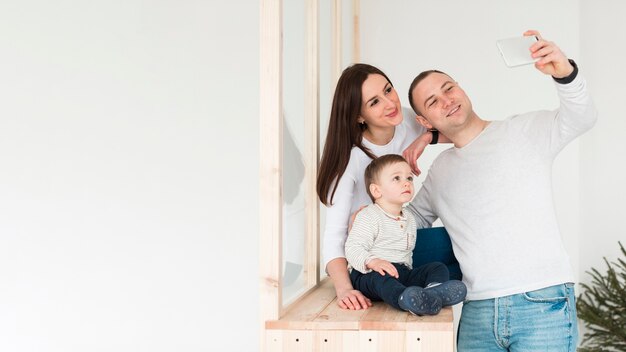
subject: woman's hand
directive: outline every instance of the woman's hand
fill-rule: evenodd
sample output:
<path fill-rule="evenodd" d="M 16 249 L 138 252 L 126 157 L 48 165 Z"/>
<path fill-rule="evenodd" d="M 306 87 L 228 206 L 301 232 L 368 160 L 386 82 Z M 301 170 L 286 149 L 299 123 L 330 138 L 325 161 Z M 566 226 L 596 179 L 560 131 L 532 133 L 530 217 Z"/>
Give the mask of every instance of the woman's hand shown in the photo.
<path fill-rule="evenodd" d="M 362 205 L 351 215 L 348 228 L 348 233 L 350 232 L 353 224 L 355 220 L 358 213 L 363 209 L 367 207 L 367 205 Z"/>
<path fill-rule="evenodd" d="M 353 289 L 348 289 L 344 290 L 336 290 L 337 299 L 337 303 L 339 307 L 343 309 L 356 310 L 367 309 L 372 306 L 371 300 L 363 295 L 360 291 Z"/>
<path fill-rule="evenodd" d="M 403 151 L 402 155 L 406 160 L 410 166 L 413 173 L 417 176 L 421 175 L 421 172 L 417 164 L 417 160 L 421 155 L 426 147 L 432 140 L 432 133 L 427 131 L 421 135 Z"/>
<path fill-rule="evenodd" d="M 328 263 L 326 269 L 334 285 L 336 293 L 338 306 L 343 309 L 358 310 L 369 308 L 372 304 L 371 300 L 366 297 L 359 291 L 354 289 L 351 283 L 347 267 L 347 259 L 340 257 L 332 260 Z"/>

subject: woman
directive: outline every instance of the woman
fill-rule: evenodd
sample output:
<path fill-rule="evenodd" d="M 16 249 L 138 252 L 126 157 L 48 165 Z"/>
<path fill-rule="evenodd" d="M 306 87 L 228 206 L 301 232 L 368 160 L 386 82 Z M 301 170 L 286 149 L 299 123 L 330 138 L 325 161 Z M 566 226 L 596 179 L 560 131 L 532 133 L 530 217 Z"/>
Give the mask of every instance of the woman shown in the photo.
<path fill-rule="evenodd" d="M 368 64 L 355 64 L 345 69 L 338 81 L 333 100 L 327 136 L 317 179 L 317 191 L 320 201 L 328 207 L 327 211 L 323 253 L 326 270 L 333 281 L 336 291 L 338 304 L 341 308 L 355 310 L 371 307 L 371 301 L 351 286 L 344 250 L 345 241 L 347 237 L 350 216 L 362 206 L 371 202 L 366 192 L 363 178 L 365 169 L 372 159 L 385 154 L 402 154 L 409 162 L 415 173 L 420 174 L 414 162 L 433 138 L 433 134 L 428 132 L 413 119 L 404 119 L 399 97 L 388 77 L 380 70 Z"/>

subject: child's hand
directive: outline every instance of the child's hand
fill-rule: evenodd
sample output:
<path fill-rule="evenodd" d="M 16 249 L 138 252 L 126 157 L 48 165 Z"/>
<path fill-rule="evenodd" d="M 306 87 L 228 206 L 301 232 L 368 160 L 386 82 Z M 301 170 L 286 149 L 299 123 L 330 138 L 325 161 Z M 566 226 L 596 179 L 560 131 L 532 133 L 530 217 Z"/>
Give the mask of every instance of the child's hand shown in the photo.
<path fill-rule="evenodd" d="M 393 277 L 398 278 L 399 276 L 397 270 L 394 265 L 387 261 L 382 259 L 375 258 L 370 261 L 366 266 L 367 268 L 377 272 L 383 276 L 385 276 L 385 272 Z"/>

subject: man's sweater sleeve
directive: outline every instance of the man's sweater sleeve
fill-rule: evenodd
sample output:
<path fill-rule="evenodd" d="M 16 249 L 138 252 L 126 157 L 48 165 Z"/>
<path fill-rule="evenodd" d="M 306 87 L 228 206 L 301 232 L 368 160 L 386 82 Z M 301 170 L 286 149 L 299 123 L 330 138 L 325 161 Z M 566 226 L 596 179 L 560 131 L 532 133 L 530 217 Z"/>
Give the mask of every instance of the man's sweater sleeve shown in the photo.
<path fill-rule="evenodd" d="M 580 73 L 570 83 L 564 84 L 556 82 L 555 84 L 560 101 L 560 105 L 555 118 L 551 136 L 551 149 L 553 153 L 557 153 L 566 145 L 574 139 L 593 127 L 597 120 L 597 112 L 587 89 L 587 85 L 585 80 Z"/>
<path fill-rule="evenodd" d="M 414 215 L 416 222 L 417 229 L 428 228 L 432 227 L 432 223 L 438 219 L 438 215 L 434 211 L 430 202 L 432 184 L 431 186 L 431 170 L 429 170 L 425 180 L 422 184 L 422 186 L 412 201 L 407 205 L 405 209 Z"/>

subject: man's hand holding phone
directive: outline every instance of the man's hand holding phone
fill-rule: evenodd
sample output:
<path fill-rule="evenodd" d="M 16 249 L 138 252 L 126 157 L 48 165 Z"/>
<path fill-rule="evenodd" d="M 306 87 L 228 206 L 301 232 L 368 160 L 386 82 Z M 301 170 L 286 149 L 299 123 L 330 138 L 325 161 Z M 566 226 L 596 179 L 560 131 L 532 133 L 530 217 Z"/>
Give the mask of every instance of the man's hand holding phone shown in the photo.
<path fill-rule="evenodd" d="M 528 30 L 520 37 L 501 39 L 496 42 L 498 48 L 505 62 L 508 67 L 514 67 L 534 63 L 535 67 L 541 72 L 552 76 L 558 79 L 569 76 L 573 72 L 574 68 L 567 58 L 555 44 L 542 38 L 539 32 L 535 30 Z"/>
<path fill-rule="evenodd" d="M 534 35 L 524 35 L 526 36 L 503 39 L 497 41 L 496 44 L 505 63 L 509 67 L 515 67 L 535 63 L 536 59 L 531 54 L 530 48 L 540 39 Z"/>
<path fill-rule="evenodd" d="M 529 30 L 524 33 L 525 36 L 533 36 L 539 39 L 538 41 L 530 47 L 531 56 L 536 60 L 535 67 L 544 74 L 550 75 L 557 79 L 569 76 L 575 69 L 566 56 L 555 43 L 543 39 L 538 31 L 534 30 Z"/>

